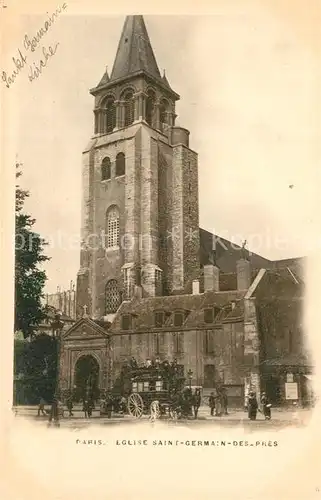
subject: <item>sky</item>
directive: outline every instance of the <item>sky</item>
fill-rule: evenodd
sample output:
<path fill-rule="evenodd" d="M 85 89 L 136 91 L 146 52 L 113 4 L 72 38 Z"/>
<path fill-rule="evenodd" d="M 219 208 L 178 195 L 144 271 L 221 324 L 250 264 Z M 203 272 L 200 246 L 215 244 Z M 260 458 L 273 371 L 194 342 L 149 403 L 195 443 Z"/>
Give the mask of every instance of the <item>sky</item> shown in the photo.
<path fill-rule="evenodd" d="M 182 97 L 177 106 L 177 123 L 190 130 L 190 147 L 199 154 L 199 184 L 200 226 L 237 243 L 247 239 L 249 249 L 273 259 L 304 255 L 319 247 L 320 221 L 317 208 L 320 195 L 320 56 L 321 52 L 317 28 L 321 15 L 321 9 L 313 11 L 314 1 L 306 12 L 304 2 L 292 1 L 290 11 L 284 1 L 214 0 L 211 6 L 211 15 L 156 15 L 145 15 L 145 22 L 160 70 L 165 69 L 170 85 Z M 27 54 L 28 62 L 7 91 L 12 113 L 9 132 L 16 160 L 23 164 L 22 186 L 30 190 L 30 197 L 26 203 L 26 209 L 36 220 L 35 230 L 51 243 L 46 250 L 51 259 L 46 266 L 48 278 L 46 292 L 54 292 L 58 285 L 65 289 L 76 276 L 79 266 L 79 242 L 81 203 L 81 171 L 82 153 L 93 133 L 93 111 L 94 99 L 88 91 L 100 81 L 106 67 L 111 71 L 125 15 L 77 15 L 76 10 L 68 7 L 57 18 L 34 52 L 25 49 L 23 42 L 25 34 L 31 39 L 48 18 L 48 14 L 22 16 L 7 49 L 3 67 L 9 75 L 13 57 L 17 57 L 19 48 Z M 29 82 L 29 64 L 38 63 L 43 56 L 42 47 L 50 47 L 57 48 L 39 77 Z"/>

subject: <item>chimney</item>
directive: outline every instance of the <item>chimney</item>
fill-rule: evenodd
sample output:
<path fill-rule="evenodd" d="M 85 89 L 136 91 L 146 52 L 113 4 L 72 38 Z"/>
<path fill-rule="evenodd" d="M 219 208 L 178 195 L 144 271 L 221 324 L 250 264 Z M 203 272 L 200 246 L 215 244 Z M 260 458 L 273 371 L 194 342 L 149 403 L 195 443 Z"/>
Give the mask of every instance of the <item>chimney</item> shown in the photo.
<path fill-rule="evenodd" d="M 251 281 L 251 268 L 250 263 L 247 259 L 243 258 L 241 258 L 236 262 L 237 284 L 237 289 L 240 290 L 246 290 L 250 287 Z"/>
<path fill-rule="evenodd" d="M 199 280 L 193 280 L 192 285 L 192 292 L 193 296 L 194 294 L 198 294 L 200 293 L 200 289 Z"/>
<path fill-rule="evenodd" d="M 213 291 L 218 292 L 219 290 L 219 268 L 216 266 L 212 264 L 211 264 L 204 265 L 203 271 L 204 273 L 204 291 Z"/>
<path fill-rule="evenodd" d="M 135 299 L 140 300 L 142 298 L 143 294 L 142 286 L 136 285 L 134 287 L 134 294 L 133 294 Z"/>

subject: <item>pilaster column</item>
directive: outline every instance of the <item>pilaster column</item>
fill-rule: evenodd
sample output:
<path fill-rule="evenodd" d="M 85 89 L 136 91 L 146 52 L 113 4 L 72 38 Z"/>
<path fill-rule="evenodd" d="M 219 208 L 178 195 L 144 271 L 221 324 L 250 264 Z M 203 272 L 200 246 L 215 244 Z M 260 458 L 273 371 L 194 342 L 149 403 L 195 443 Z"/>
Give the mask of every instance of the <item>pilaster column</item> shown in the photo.
<path fill-rule="evenodd" d="M 119 127 L 117 128 L 120 128 L 124 127 L 125 121 L 125 101 L 118 101 L 119 105 Z"/>
<path fill-rule="evenodd" d="M 140 91 L 135 94 L 134 93 L 135 101 L 135 105 L 134 120 L 137 121 L 141 121 L 146 119 L 146 102 L 147 94 L 144 93 L 146 92 Z"/>
<path fill-rule="evenodd" d="M 139 116 L 140 104 L 139 106 L 140 98 L 140 92 L 136 92 L 138 93 L 135 93 L 133 97 L 134 97 L 134 121 L 139 121 Z"/>
<path fill-rule="evenodd" d="M 144 120 L 145 122 L 146 118 L 146 106 L 147 94 L 145 92 L 141 92 L 141 112 L 140 119 Z"/>
<path fill-rule="evenodd" d="M 161 130 L 160 115 L 160 103 L 156 103 L 155 106 L 155 126 L 157 130 Z"/>
<path fill-rule="evenodd" d="M 96 109 L 94 111 L 94 133 L 97 134 L 99 133 L 99 111 L 100 110 Z"/>
<path fill-rule="evenodd" d="M 107 111 L 106 109 L 102 109 L 100 115 L 100 132 L 103 134 L 107 132 Z"/>
<path fill-rule="evenodd" d="M 168 126 L 174 126 L 175 120 L 175 119 L 177 115 L 171 111 L 166 111 L 166 122 Z"/>
<path fill-rule="evenodd" d="M 116 116 L 116 123 L 115 130 L 121 128 L 121 114 L 120 101 L 118 100 L 113 104 L 115 104 Z"/>

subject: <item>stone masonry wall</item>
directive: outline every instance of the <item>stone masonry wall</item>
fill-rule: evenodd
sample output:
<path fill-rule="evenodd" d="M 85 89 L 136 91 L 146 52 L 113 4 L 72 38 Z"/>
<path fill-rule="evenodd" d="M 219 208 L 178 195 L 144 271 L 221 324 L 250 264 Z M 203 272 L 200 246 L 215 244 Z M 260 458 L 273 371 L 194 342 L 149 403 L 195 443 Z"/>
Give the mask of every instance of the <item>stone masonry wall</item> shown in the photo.
<path fill-rule="evenodd" d="M 83 153 L 82 182 L 81 220 L 81 242 L 80 265 L 80 269 L 77 278 L 77 294 L 76 317 L 81 317 L 83 310 L 83 306 L 87 305 L 90 314 L 92 309 L 91 298 L 91 267 L 92 257 L 88 247 L 88 242 L 89 236 L 93 231 L 93 208 L 94 194 L 93 190 L 94 168 L 94 153 L 95 139 L 90 144 L 88 150 Z"/>
<path fill-rule="evenodd" d="M 113 279 L 117 280 L 121 290 L 121 270 L 124 260 L 122 245 L 123 238 L 125 231 L 125 176 L 116 177 L 116 157 L 119 152 L 125 153 L 125 160 L 126 170 L 131 168 L 134 163 L 134 158 L 128 152 L 128 147 L 135 139 L 128 139 L 102 144 L 95 152 L 94 200 L 93 208 L 94 218 L 94 232 L 97 243 L 92 250 L 93 264 L 92 289 L 92 295 L 93 307 L 92 314 L 94 318 L 98 318 L 104 315 L 105 311 L 105 287 L 108 280 Z M 117 249 L 107 249 L 107 242 L 103 239 L 106 234 L 106 215 L 108 208 L 116 204 L 120 214 L 120 247 Z M 101 181 L 101 163 L 105 157 L 109 157 L 111 161 L 111 180 Z"/>
<path fill-rule="evenodd" d="M 113 355 L 114 365 L 120 369 L 121 365 L 133 355 L 139 363 L 144 363 L 148 358 L 152 359 L 158 356 L 162 359 L 172 360 L 176 358 L 179 364 L 184 366 L 185 376 L 190 368 L 193 373 L 192 384 L 204 385 L 204 374 L 206 365 L 214 365 L 216 374 L 213 383 L 218 382 L 226 384 L 243 385 L 247 370 L 244 364 L 244 326 L 242 322 L 224 324 L 221 328 L 193 330 L 177 330 L 159 331 L 123 334 L 113 334 Z M 213 335 L 213 352 L 207 352 L 205 338 L 206 334 Z"/>
<path fill-rule="evenodd" d="M 198 167 L 197 154 L 193 151 L 180 145 L 183 152 L 183 162 L 182 166 L 183 172 L 183 225 L 184 247 L 184 293 L 191 293 L 192 289 L 192 281 L 199 277 L 200 264 L 199 257 L 199 211 L 198 188 Z"/>
<path fill-rule="evenodd" d="M 244 363 L 247 374 L 251 379 L 251 384 L 257 395 L 257 398 L 260 399 L 259 363 L 260 361 L 260 342 L 255 299 L 254 298 L 244 299 Z"/>

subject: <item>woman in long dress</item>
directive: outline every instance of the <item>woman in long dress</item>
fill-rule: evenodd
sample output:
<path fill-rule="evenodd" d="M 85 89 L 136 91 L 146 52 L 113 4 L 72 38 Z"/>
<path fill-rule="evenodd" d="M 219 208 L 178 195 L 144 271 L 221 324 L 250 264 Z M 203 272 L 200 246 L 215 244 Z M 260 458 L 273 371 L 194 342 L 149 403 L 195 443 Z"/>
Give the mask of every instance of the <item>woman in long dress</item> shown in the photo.
<path fill-rule="evenodd" d="M 248 416 L 250 420 L 256 420 L 257 412 L 258 408 L 258 404 L 256 396 L 254 392 L 252 390 L 249 394 L 248 401 Z"/>

